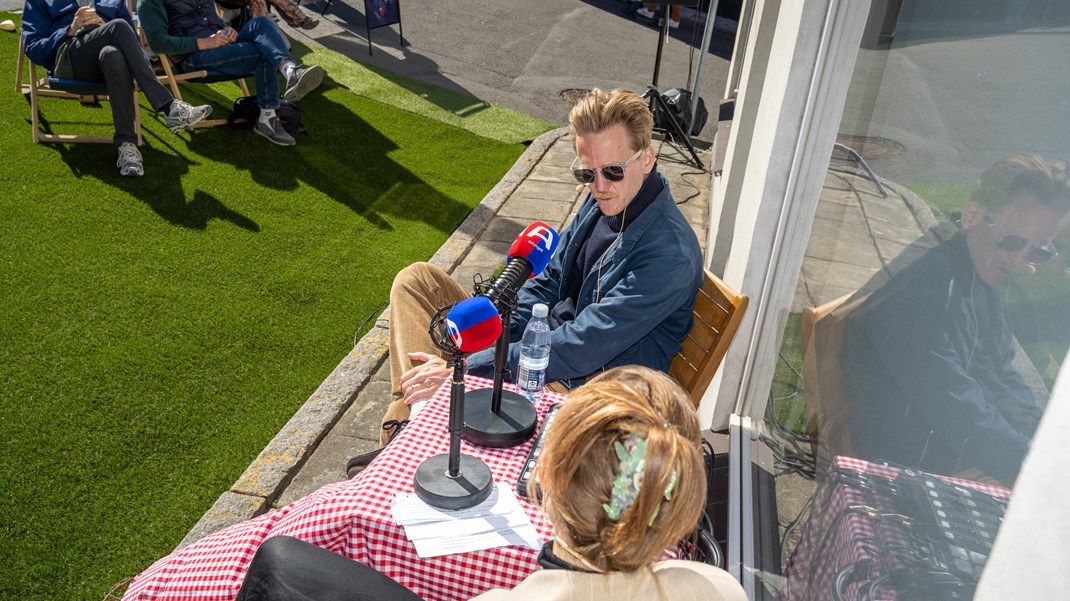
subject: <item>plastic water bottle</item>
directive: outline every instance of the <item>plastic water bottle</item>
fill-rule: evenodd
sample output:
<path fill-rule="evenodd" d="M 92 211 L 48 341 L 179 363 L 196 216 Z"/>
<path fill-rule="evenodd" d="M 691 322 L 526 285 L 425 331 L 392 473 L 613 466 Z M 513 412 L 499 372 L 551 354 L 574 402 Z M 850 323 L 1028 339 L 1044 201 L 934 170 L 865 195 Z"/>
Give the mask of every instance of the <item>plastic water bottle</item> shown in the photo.
<path fill-rule="evenodd" d="M 526 327 L 521 340 L 521 351 L 519 361 L 519 371 L 517 379 L 517 385 L 521 392 L 534 403 L 540 400 L 543 394 L 551 344 L 550 339 L 550 329 L 547 318 L 548 308 L 546 304 L 538 303 L 533 306 L 531 318 Z"/>

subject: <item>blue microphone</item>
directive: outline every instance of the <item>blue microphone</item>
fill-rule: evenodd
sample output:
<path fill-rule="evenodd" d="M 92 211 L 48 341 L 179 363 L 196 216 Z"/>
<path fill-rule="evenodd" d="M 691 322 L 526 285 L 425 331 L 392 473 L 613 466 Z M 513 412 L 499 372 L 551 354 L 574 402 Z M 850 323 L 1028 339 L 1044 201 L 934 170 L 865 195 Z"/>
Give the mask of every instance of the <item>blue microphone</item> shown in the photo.
<path fill-rule="evenodd" d="M 502 332 L 502 325 L 499 313 L 488 297 L 478 296 L 461 301 L 454 305 L 446 315 L 445 322 L 446 332 L 450 340 L 460 352 L 469 353 L 480 351 L 494 344 Z"/>

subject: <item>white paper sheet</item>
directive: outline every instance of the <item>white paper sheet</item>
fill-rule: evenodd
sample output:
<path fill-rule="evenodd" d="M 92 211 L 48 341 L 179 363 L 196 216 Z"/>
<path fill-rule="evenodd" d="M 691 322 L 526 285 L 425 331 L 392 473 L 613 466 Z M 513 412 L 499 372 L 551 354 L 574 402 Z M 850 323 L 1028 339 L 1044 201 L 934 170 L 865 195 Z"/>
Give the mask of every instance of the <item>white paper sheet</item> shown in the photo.
<path fill-rule="evenodd" d="M 429 506 L 413 493 L 398 494 L 392 505 L 392 513 L 397 523 L 405 528 L 407 537 L 413 542 L 419 555 L 424 558 L 511 545 L 524 546 L 535 549 L 540 548 L 543 542 L 525 514 L 511 488 L 503 483 L 496 483 L 488 499 L 476 506 L 464 510 L 448 511 Z"/>

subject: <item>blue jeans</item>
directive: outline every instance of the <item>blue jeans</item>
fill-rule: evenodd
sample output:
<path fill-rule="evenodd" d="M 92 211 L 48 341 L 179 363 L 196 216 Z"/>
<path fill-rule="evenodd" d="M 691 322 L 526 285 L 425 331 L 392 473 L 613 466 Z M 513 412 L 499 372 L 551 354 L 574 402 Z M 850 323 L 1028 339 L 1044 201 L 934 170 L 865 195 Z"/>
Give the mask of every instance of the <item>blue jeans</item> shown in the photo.
<path fill-rule="evenodd" d="M 258 106 L 265 109 L 276 109 L 281 105 L 277 69 L 286 60 L 292 61 L 282 34 L 274 23 L 266 16 L 259 16 L 248 21 L 238 34 L 237 40 L 233 43 L 213 49 L 198 51 L 186 57 L 180 67 L 182 71 L 187 72 L 205 69 L 235 75 L 254 73 Z"/>

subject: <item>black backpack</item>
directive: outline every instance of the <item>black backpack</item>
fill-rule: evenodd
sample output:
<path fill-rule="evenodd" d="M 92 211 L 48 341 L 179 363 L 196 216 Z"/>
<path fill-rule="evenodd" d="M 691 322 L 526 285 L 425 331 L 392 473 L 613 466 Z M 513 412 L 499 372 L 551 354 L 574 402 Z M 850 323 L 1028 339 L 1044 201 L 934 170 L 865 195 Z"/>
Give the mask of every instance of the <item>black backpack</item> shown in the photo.
<path fill-rule="evenodd" d="M 259 117 L 260 108 L 255 96 L 246 96 L 235 100 L 233 111 L 227 118 L 228 124 L 235 127 L 246 127 L 251 128 Z M 280 105 L 276 112 L 284 129 L 293 136 L 304 130 L 300 108 L 285 100 L 280 100 Z"/>

